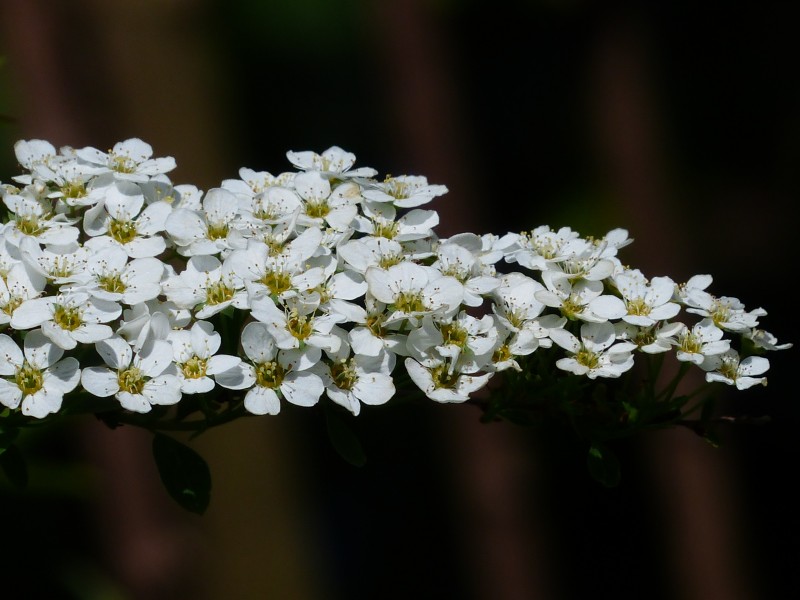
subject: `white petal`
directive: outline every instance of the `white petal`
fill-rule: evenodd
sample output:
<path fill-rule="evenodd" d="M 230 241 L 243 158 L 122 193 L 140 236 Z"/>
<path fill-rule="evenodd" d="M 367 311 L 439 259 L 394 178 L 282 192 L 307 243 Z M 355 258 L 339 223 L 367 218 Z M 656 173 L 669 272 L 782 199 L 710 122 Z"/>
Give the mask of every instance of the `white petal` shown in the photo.
<path fill-rule="evenodd" d="M 64 352 L 61 348 L 55 345 L 48 339 L 44 335 L 41 330 L 35 330 L 28 333 L 25 338 L 24 345 L 24 353 L 25 357 L 30 364 L 40 369 L 44 369 L 54 364 L 63 356 Z"/>
<path fill-rule="evenodd" d="M 59 391 L 43 388 L 34 394 L 26 396 L 22 402 L 22 411 L 25 415 L 39 418 L 43 418 L 49 414 L 57 412 L 61 407 L 63 396 Z"/>
<path fill-rule="evenodd" d="M 263 415 L 267 414 L 274 415 L 278 414 L 280 410 L 280 404 L 278 396 L 274 390 L 260 386 L 256 386 L 247 393 L 244 400 L 244 407 L 251 413 L 258 415 Z"/>
<path fill-rule="evenodd" d="M 287 401 L 298 406 L 309 407 L 317 404 L 325 388 L 321 378 L 316 374 L 305 371 L 296 373 L 294 377 L 287 377 L 281 386 L 281 390 Z"/>
<path fill-rule="evenodd" d="M 16 368 L 22 365 L 24 357 L 22 351 L 13 339 L 4 334 L 0 334 L 0 375 L 6 376 L 15 374 Z"/>
<path fill-rule="evenodd" d="M 17 408 L 22 398 L 22 391 L 16 384 L 4 379 L 0 379 L 0 404 L 12 409 Z"/>
<path fill-rule="evenodd" d="M 75 357 L 68 357 L 61 360 L 47 370 L 43 375 L 43 387 L 55 389 L 64 394 L 69 392 L 76 388 L 80 380 L 81 374 L 79 362 Z"/>
<path fill-rule="evenodd" d="M 142 393 L 152 405 L 172 405 L 178 402 L 182 398 L 180 383 L 178 377 L 170 374 L 165 374 L 154 378 L 146 382 Z"/>
<path fill-rule="evenodd" d="M 133 412 L 140 413 L 146 413 L 151 411 L 151 405 L 142 394 L 132 394 L 128 392 L 121 392 L 115 396 L 122 407 Z"/>
<path fill-rule="evenodd" d="M 118 374 L 104 367 L 88 367 L 83 369 L 81 376 L 81 384 L 86 391 L 95 396 L 102 397 L 107 397 L 119 392 Z"/>

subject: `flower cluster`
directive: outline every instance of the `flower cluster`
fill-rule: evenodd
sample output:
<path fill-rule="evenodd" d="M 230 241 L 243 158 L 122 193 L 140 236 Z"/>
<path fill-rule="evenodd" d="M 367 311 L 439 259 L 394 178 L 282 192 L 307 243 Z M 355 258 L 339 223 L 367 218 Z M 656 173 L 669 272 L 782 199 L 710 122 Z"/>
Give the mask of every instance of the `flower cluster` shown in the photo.
<path fill-rule="evenodd" d="M 274 174 L 242 168 L 237 177 L 207 191 L 170 181 L 173 158 L 154 158 L 150 144 L 131 138 L 104 152 L 94 148 L 56 148 L 45 140 L 22 140 L 15 145 L 16 158 L 25 172 L 0 188 L 8 217 L 0 228 L 0 387 L 1 417 L 17 413 L 40 419 L 65 409 L 71 394 L 113 399 L 126 411 L 144 413 L 222 388 L 250 414 L 277 414 L 283 401 L 308 408 L 324 396 L 357 416 L 362 405 L 382 405 L 396 395 L 401 378 L 436 402 L 466 402 L 497 373 L 509 378 L 526 370 L 530 358 L 545 353 L 551 358 L 550 379 L 615 379 L 632 370 L 635 358 L 672 352 L 679 362 L 699 366 L 708 382 L 721 382 L 743 389 L 766 382 L 766 352 L 790 347 L 758 326 L 765 309 L 748 310 L 738 299 L 710 294 L 711 276 L 698 275 L 680 284 L 665 276 L 651 278 L 619 261 L 617 252 L 631 242 L 626 230 L 616 229 L 599 238 L 583 237 L 566 226 L 503 235 L 464 233 L 447 238 L 437 237 L 438 214 L 423 207 L 448 191 L 420 176 L 377 177 L 376 169 L 355 166 L 355 155 L 338 148 L 286 153 L 293 170 Z"/>

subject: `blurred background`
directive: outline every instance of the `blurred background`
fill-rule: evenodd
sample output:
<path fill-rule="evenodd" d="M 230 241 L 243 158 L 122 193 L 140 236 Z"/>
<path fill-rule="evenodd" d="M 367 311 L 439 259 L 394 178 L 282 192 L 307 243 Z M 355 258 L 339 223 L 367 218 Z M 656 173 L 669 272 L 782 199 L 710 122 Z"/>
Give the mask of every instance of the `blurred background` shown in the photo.
<path fill-rule="evenodd" d="M 792 290 L 800 156 L 800 78 L 796 21 L 790 18 L 791 3 L 763 3 L 739 11 L 676 3 L 596 3 L 577 0 L 502 0 L 492 3 L 460 0 L 225 0 L 1 0 L 0 16 L 0 182 L 18 173 L 12 145 L 18 139 L 44 138 L 56 145 L 107 147 L 136 136 L 179 163 L 170 178 L 208 190 L 245 167 L 277 173 L 290 168 L 285 152 L 342 146 L 382 174 L 419 174 L 451 191 L 437 202 L 442 237 L 461 231 L 504 233 L 546 224 L 600 237 L 615 226 L 628 229 L 635 242 L 621 257 L 650 276 L 668 275 L 681 282 L 700 272 L 714 275 L 711 291 L 769 311 L 760 324 L 784 342 L 799 340 Z M 353 423 L 367 454 L 366 467 L 351 467 L 332 450 L 319 412 L 284 407 L 282 414 L 228 425 L 191 442 L 212 468 L 212 505 L 203 517 L 185 513 L 167 497 L 155 472 L 148 434 L 91 422 L 27 437 L 31 482 L 23 492 L 1 483 L 3 598 L 144 599 L 288 598 L 302 600 L 449 598 L 476 600 L 616 598 L 754 600 L 800 596 L 800 518 L 793 480 L 798 464 L 797 394 L 791 390 L 796 348 L 771 355 L 770 386 L 724 396 L 720 413 L 772 417 L 769 425 L 730 427 L 716 449 L 687 431 L 668 431 L 618 443 L 622 484 L 609 490 L 589 479 L 584 450 L 557 435 L 536 435 L 502 424 L 481 425 L 474 408 L 428 404 L 366 408 Z"/>

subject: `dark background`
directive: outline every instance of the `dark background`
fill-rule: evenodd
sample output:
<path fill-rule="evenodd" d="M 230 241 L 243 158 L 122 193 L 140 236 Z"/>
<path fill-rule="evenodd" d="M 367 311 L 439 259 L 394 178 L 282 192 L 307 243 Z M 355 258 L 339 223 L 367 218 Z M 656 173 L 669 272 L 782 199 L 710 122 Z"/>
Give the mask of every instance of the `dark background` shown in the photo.
<path fill-rule="evenodd" d="M 395 2 L 296 0 L 290 3 L 252 0 L 145 2 L 6 0 L 0 4 L 0 182 L 17 173 L 12 145 L 16 139 L 45 138 L 57 145 L 108 147 L 128 137 L 140 137 L 179 163 L 172 181 L 211 188 L 243 166 L 274 173 L 291 169 L 284 152 L 342 146 L 382 174 L 421 174 L 451 190 L 433 206 L 442 215 L 441 236 L 463 231 L 506 233 L 548 224 L 598 236 L 617 226 L 627 228 L 635 241 L 621 257 L 650 276 L 667 275 L 680 282 L 699 272 L 715 276 L 711 291 L 769 311 L 760 323 L 783 342 L 797 340 L 794 294 L 800 116 L 797 33 L 789 2 L 701 9 L 680 3 L 500 2 L 403 0 Z M 752 599 L 796 597 L 800 592 L 796 473 L 798 411 L 791 372 L 796 349 L 770 355 L 769 387 L 725 394 L 720 413 L 772 417 L 769 425 L 729 427 L 715 449 L 687 431 L 667 431 L 617 444 L 623 470 L 621 486 L 608 490 L 588 478 L 584 450 L 556 431 L 536 435 L 503 424 L 481 425 L 474 408 L 426 403 L 368 408 L 353 423 L 368 456 L 365 468 L 350 467 L 331 449 L 320 412 L 286 407 L 277 417 L 246 420 L 203 435 L 194 444 L 211 466 L 214 485 L 211 506 L 203 518 L 183 513 L 165 496 L 153 468 L 147 435 L 92 423 L 37 433 L 24 440 L 31 459 L 31 485 L 24 491 L 1 488 L 3 597 L 24 598 L 39 590 L 53 598 L 458 598 L 473 599 L 550 598 Z"/>

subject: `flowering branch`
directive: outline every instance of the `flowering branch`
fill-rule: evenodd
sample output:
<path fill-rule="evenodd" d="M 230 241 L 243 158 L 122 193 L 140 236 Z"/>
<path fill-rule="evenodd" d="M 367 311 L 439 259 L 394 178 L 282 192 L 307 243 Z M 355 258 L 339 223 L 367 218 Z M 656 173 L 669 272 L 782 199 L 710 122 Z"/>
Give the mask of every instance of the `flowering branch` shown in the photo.
<path fill-rule="evenodd" d="M 94 148 L 55 148 L 45 140 L 21 140 L 14 147 L 23 172 L 0 189 L 7 215 L 0 230 L 0 463 L 7 470 L 17 434 L 24 429 L 89 412 L 112 426 L 131 425 L 155 432 L 154 451 L 168 490 L 186 507 L 201 513 L 207 501 L 207 469 L 192 467 L 202 481 L 187 481 L 184 466 L 205 464 L 190 450 L 163 432 L 201 432 L 246 416 L 279 414 L 282 405 L 339 407 L 352 414 L 409 394 L 438 402 L 477 404 L 485 422 L 505 419 L 525 426 L 563 421 L 589 444 L 589 470 L 607 484 L 618 477 L 605 441 L 644 430 L 679 425 L 704 433 L 711 422 L 708 412 L 696 422 L 687 415 L 708 405 L 711 384 L 722 383 L 743 390 L 766 382 L 767 352 L 791 347 L 758 326 L 765 309 L 748 310 L 738 299 L 709 293 L 712 277 L 701 273 L 680 284 L 665 276 L 650 277 L 619 262 L 618 252 L 632 242 L 625 229 L 614 229 L 601 238 L 584 237 L 567 227 L 498 235 L 465 233 L 442 239 L 433 231 L 440 221 L 436 211 L 420 208 L 448 191 L 420 176 L 378 177 L 375 169 L 355 166 L 355 156 L 335 146 L 323 152 L 287 152 L 294 170 L 275 174 L 242 168 L 238 177 L 204 192 L 189 184 L 174 184 L 166 174 L 175 168 L 174 158 L 153 158 L 150 145 L 131 138 L 104 152 Z M 679 393 L 681 380 L 693 366 L 705 373 L 705 384 L 690 394 Z M 660 382 L 666 357 L 678 367 L 671 381 Z"/>

